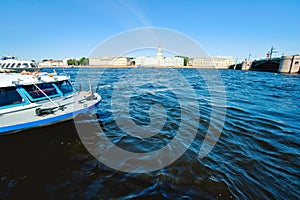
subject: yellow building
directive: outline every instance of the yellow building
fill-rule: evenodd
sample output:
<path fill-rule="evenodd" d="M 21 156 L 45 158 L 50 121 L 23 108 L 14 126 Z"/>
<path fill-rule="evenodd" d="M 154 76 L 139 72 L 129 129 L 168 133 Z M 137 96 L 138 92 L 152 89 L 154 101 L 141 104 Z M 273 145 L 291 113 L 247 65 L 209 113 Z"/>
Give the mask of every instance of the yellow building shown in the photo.
<path fill-rule="evenodd" d="M 61 60 L 45 60 L 47 61 L 40 62 L 38 63 L 39 67 L 59 67 L 68 66 Z"/>
<path fill-rule="evenodd" d="M 130 58 L 125 57 L 107 56 L 103 56 L 105 57 L 89 58 L 89 65 L 92 66 L 129 66 L 130 64 Z"/>

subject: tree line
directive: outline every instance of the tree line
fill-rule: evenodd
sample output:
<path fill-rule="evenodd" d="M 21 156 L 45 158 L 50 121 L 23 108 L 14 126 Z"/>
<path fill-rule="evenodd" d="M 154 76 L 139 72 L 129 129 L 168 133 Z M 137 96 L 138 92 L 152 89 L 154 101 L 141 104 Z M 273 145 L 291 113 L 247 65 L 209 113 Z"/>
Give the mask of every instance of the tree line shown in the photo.
<path fill-rule="evenodd" d="M 67 64 L 70 65 L 76 65 L 74 66 L 83 65 L 88 65 L 89 63 L 89 59 L 84 57 L 80 58 L 79 60 L 75 59 L 71 59 L 67 60 Z"/>
<path fill-rule="evenodd" d="M 78 60 L 73 58 L 68 60 L 67 59 L 67 64 L 70 65 L 78 66 L 79 65 L 89 65 L 89 59 L 85 57 L 83 57 Z M 53 61 L 53 59 L 43 59 L 42 62 L 49 61 Z"/>

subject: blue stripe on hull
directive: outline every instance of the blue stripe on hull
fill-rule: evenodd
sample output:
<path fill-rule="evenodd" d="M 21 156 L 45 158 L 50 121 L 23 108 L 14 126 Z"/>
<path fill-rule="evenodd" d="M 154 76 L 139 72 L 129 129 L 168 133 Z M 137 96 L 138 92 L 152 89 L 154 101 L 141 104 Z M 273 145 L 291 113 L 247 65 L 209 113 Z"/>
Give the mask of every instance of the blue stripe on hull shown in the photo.
<path fill-rule="evenodd" d="M 64 121 L 71 119 L 75 115 L 89 111 L 91 109 L 100 103 L 99 101 L 98 103 L 92 106 L 79 110 L 69 113 L 58 116 L 45 119 L 31 122 L 20 124 L 9 126 L 4 127 L 0 127 L 0 135 L 4 133 L 7 133 L 15 131 L 19 131 L 25 129 L 41 126 L 45 126 Z"/>

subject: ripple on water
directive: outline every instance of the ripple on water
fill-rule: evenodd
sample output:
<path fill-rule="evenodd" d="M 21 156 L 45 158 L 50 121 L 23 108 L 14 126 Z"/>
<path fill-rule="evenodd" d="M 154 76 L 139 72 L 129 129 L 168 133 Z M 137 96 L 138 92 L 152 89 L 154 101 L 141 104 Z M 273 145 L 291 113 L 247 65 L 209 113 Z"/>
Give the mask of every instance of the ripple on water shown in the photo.
<path fill-rule="evenodd" d="M 72 123 L 27 131 L 9 137 L 1 138 L 0 199 L 7 199 L 297 199 L 300 195 L 300 161 L 299 103 L 300 77 L 269 73 L 220 70 L 226 92 L 226 105 L 212 104 L 208 88 L 197 70 L 189 69 L 181 69 L 177 71 L 189 82 L 195 96 L 178 81 L 177 77 L 167 76 L 169 69 L 145 69 L 148 73 L 133 77 L 128 77 L 129 69 L 93 69 L 87 70 L 67 69 L 73 81 L 80 72 L 79 82 L 85 83 L 88 76 L 103 99 L 97 110 L 97 120 L 105 135 L 116 145 L 132 152 L 149 152 L 159 149 L 169 143 L 177 134 L 184 121 L 187 125 L 186 138 L 193 128 L 198 128 L 196 137 L 185 153 L 171 165 L 157 171 L 141 174 L 125 173 L 109 168 L 90 155 L 82 144 Z M 136 138 L 122 130 L 115 121 L 114 109 L 111 105 L 113 90 L 119 80 L 123 85 L 120 89 L 129 100 L 129 116 L 121 108 L 117 113 L 124 117 L 129 117 L 138 125 L 148 126 L 152 121 L 149 111 L 154 104 L 161 104 L 167 116 L 163 127 L 157 134 L 149 138 Z M 198 155 L 209 125 L 215 121 L 210 119 L 213 106 L 217 115 L 222 115 L 221 109 L 226 108 L 226 118 L 219 140 L 207 157 L 200 159 Z M 96 136 L 99 131 L 92 128 L 85 141 L 92 147 L 97 148 L 105 144 Z M 142 90 L 133 90 L 133 94 L 128 94 L 128 78 L 132 78 L 130 84 Z M 209 88 L 215 90 L 214 96 L 219 93 L 221 88 Z M 219 122 L 213 125 L 220 131 Z M 83 118 L 80 123 L 90 123 Z M 145 160 L 146 165 L 152 160 Z M 130 163 L 129 159 L 124 165 Z M 200 116 L 199 120 L 194 116 Z"/>

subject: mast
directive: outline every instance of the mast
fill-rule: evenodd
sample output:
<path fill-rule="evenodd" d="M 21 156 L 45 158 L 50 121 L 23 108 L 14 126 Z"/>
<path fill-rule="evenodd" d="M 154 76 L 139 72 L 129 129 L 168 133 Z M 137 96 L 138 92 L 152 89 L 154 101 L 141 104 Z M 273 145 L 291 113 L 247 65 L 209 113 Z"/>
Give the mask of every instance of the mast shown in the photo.
<path fill-rule="evenodd" d="M 272 54 L 275 53 L 279 52 L 278 51 L 277 52 L 273 46 L 271 47 L 270 56 L 270 60 L 272 58 Z"/>

